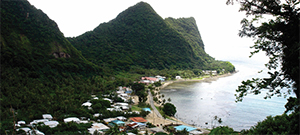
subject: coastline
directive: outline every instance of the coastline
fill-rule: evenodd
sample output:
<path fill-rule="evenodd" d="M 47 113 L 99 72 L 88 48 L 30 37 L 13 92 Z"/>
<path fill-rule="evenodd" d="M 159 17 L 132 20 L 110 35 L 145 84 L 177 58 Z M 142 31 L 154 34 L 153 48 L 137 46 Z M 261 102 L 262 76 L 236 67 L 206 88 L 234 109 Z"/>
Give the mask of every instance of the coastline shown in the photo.
<path fill-rule="evenodd" d="M 200 79 L 181 79 L 169 81 L 164 82 L 162 85 L 163 86 L 158 87 L 160 91 L 162 89 L 163 89 L 169 85 L 173 83 L 182 82 L 189 82 L 187 81 L 192 82 L 210 82 L 218 80 L 220 78 L 227 77 L 232 75 L 238 72 L 236 71 L 237 72 L 230 73 L 219 75 L 207 77 Z"/>
<path fill-rule="evenodd" d="M 179 119 L 174 117 L 169 117 L 172 119 L 164 119 L 160 118 L 152 111 L 147 117 L 146 119 L 151 122 L 155 125 L 160 125 L 175 124 L 180 124 L 189 126 L 194 127 L 201 130 L 204 133 L 202 134 L 207 134 L 210 132 L 209 130 L 198 127 L 185 123 Z M 157 87 L 157 92 L 159 92 L 166 87 L 171 84 L 179 82 L 210 82 L 218 80 L 219 78 L 226 77 L 230 76 L 238 72 L 232 72 L 234 73 L 229 73 L 221 75 L 207 77 L 200 79 L 181 79 L 169 81 L 164 82 L 160 87 Z M 154 102 L 154 105 L 158 107 L 163 106 L 160 104 L 158 104 Z M 158 99 L 161 100 L 161 98 Z M 148 103 L 150 102 L 148 101 L 147 101 Z"/>

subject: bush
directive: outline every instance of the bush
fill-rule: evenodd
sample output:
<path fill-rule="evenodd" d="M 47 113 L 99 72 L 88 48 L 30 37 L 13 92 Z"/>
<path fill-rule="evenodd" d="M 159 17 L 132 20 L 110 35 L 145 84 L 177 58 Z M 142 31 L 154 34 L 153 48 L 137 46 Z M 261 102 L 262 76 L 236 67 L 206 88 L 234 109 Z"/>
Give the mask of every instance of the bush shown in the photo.
<path fill-rule="evenodd" d="M 173 104 L 169 103 L 166 103 L 163 108 L 164 109 L 162 109 L 165 114 L 169 116 L 174 116 L 174 115 L 177 111 L 176 112 L 176 108 Z"/>
<path fill-rule="evenodd" d="M 209 135 L 213 135 L 226 134 L 239 134 L 237 133 L 231 128 L 227 126 L 219 126 L 221 127 L 217 127 L 212 130 L 209 134 Z"/>

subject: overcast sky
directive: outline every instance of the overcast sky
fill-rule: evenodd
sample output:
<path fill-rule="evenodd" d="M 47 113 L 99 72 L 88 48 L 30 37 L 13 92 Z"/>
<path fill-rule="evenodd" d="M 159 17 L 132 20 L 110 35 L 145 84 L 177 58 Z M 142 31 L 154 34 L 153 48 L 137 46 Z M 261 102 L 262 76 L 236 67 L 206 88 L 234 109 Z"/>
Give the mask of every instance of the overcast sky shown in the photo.
<path fill-rule="evenodd" d="M 247 59 L 250 54 L 249 46 L 253 46 L 253 39 L 241 38 L 238 35 L 238 31 L 241 27 L 240 22 L 245 16 L 243 12 L 238 12 L 239 6 L 238 4 L 234 5 L 226 5 L 226 0 L 187 0 L 183 1 L 175 0 L 143 0 L 152 6 L 153 9 L 163 18 L 171 17 L 175 18 L 186 17 L 194 17 L 198 26 L 202 39 L 205 45 L 205 51 L 210 55 L 219 60 Z M 141 1 L 141 0 L 29 0 L 30 3 L 47 14 L 49 18 L 55 21 L 58 25 L 62 33 L 64 33 L 65 37 L 72 37 L 80 35 L 87 31 L 91 31 L 100 24 L 104 22 L 107 22 L 113 19 L 121 12 Z M 261 60 L 262 54 L 256 56 L 257 60 Z"/>

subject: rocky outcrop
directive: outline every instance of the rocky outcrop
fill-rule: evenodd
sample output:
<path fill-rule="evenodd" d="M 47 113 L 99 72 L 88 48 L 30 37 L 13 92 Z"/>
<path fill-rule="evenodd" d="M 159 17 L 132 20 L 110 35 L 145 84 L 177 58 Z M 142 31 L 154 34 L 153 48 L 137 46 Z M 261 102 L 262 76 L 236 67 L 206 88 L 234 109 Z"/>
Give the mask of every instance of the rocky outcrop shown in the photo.
<path fill-rule="evenodd" d="M 55 52 L 51 54 L 56 58 L 70 58 L 72 57 L 68 54 L 63 52 Z"/>

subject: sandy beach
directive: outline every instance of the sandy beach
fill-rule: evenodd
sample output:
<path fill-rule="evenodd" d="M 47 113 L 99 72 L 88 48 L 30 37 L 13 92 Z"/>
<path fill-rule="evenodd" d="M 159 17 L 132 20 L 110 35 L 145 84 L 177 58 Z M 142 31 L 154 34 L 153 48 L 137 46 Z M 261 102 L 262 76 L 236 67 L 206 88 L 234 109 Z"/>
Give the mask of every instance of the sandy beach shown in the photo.
<path fill-rule="evenodd" d="M 194 127 L 201 130 L 203 133 L 204 134 L 208 134 L 210 131 L 207 130 L 202 128 L 196 127 L 192 125 L 187 124 L 178 119 L 174 118 L 176 117 L 171 117 L 171 119 L 166 119 L 158 117 L 153 111 L 149 114 L 148 114 L 146 118 L 148 121 L 149 122 L 153 123 L 154 125 L 158 125 L 162 128 L 163 125 L 167 125 L 172 123 L 175 124 L 181 124 Z M 227 73 L 229 74 L 225 74 L 216 76 L 208 77 L 201 79 L 180 79 L 176 80 L 168 81 L 162 83 L 162 86 L 158 87 L 157 91 L 155 92 L 157 93 L 162 89 L 163 89 L 169 85 L 173 83 L 185 81 L 203 82 L 208 82 L 215 81 L 220 78 L 229 76 L 235 73 Z M 150 103 L 150 95 L 148 95 L 148 98 L 147 103 L 151 104 Z M 154 102 L 155 107 L 156 106 L 160 106 L 161 105 Z"/>
<path fill-rule="evenodd" d="M 234 74 L 235 73 L 237 73 L 235 72 L 233 73 L 229 73 L 221 75 L 214 76 L 208 77 L 201 79 L 180 79 L 176 80 L 168 81 L 162 83 L 162 86 L 159 87 L 159 90 L 164 88 L 169 85 L 173 83 L 185 81 L 201 82 L 210 82 L 215 81 L 220 78 L 230 76 Z"/>

